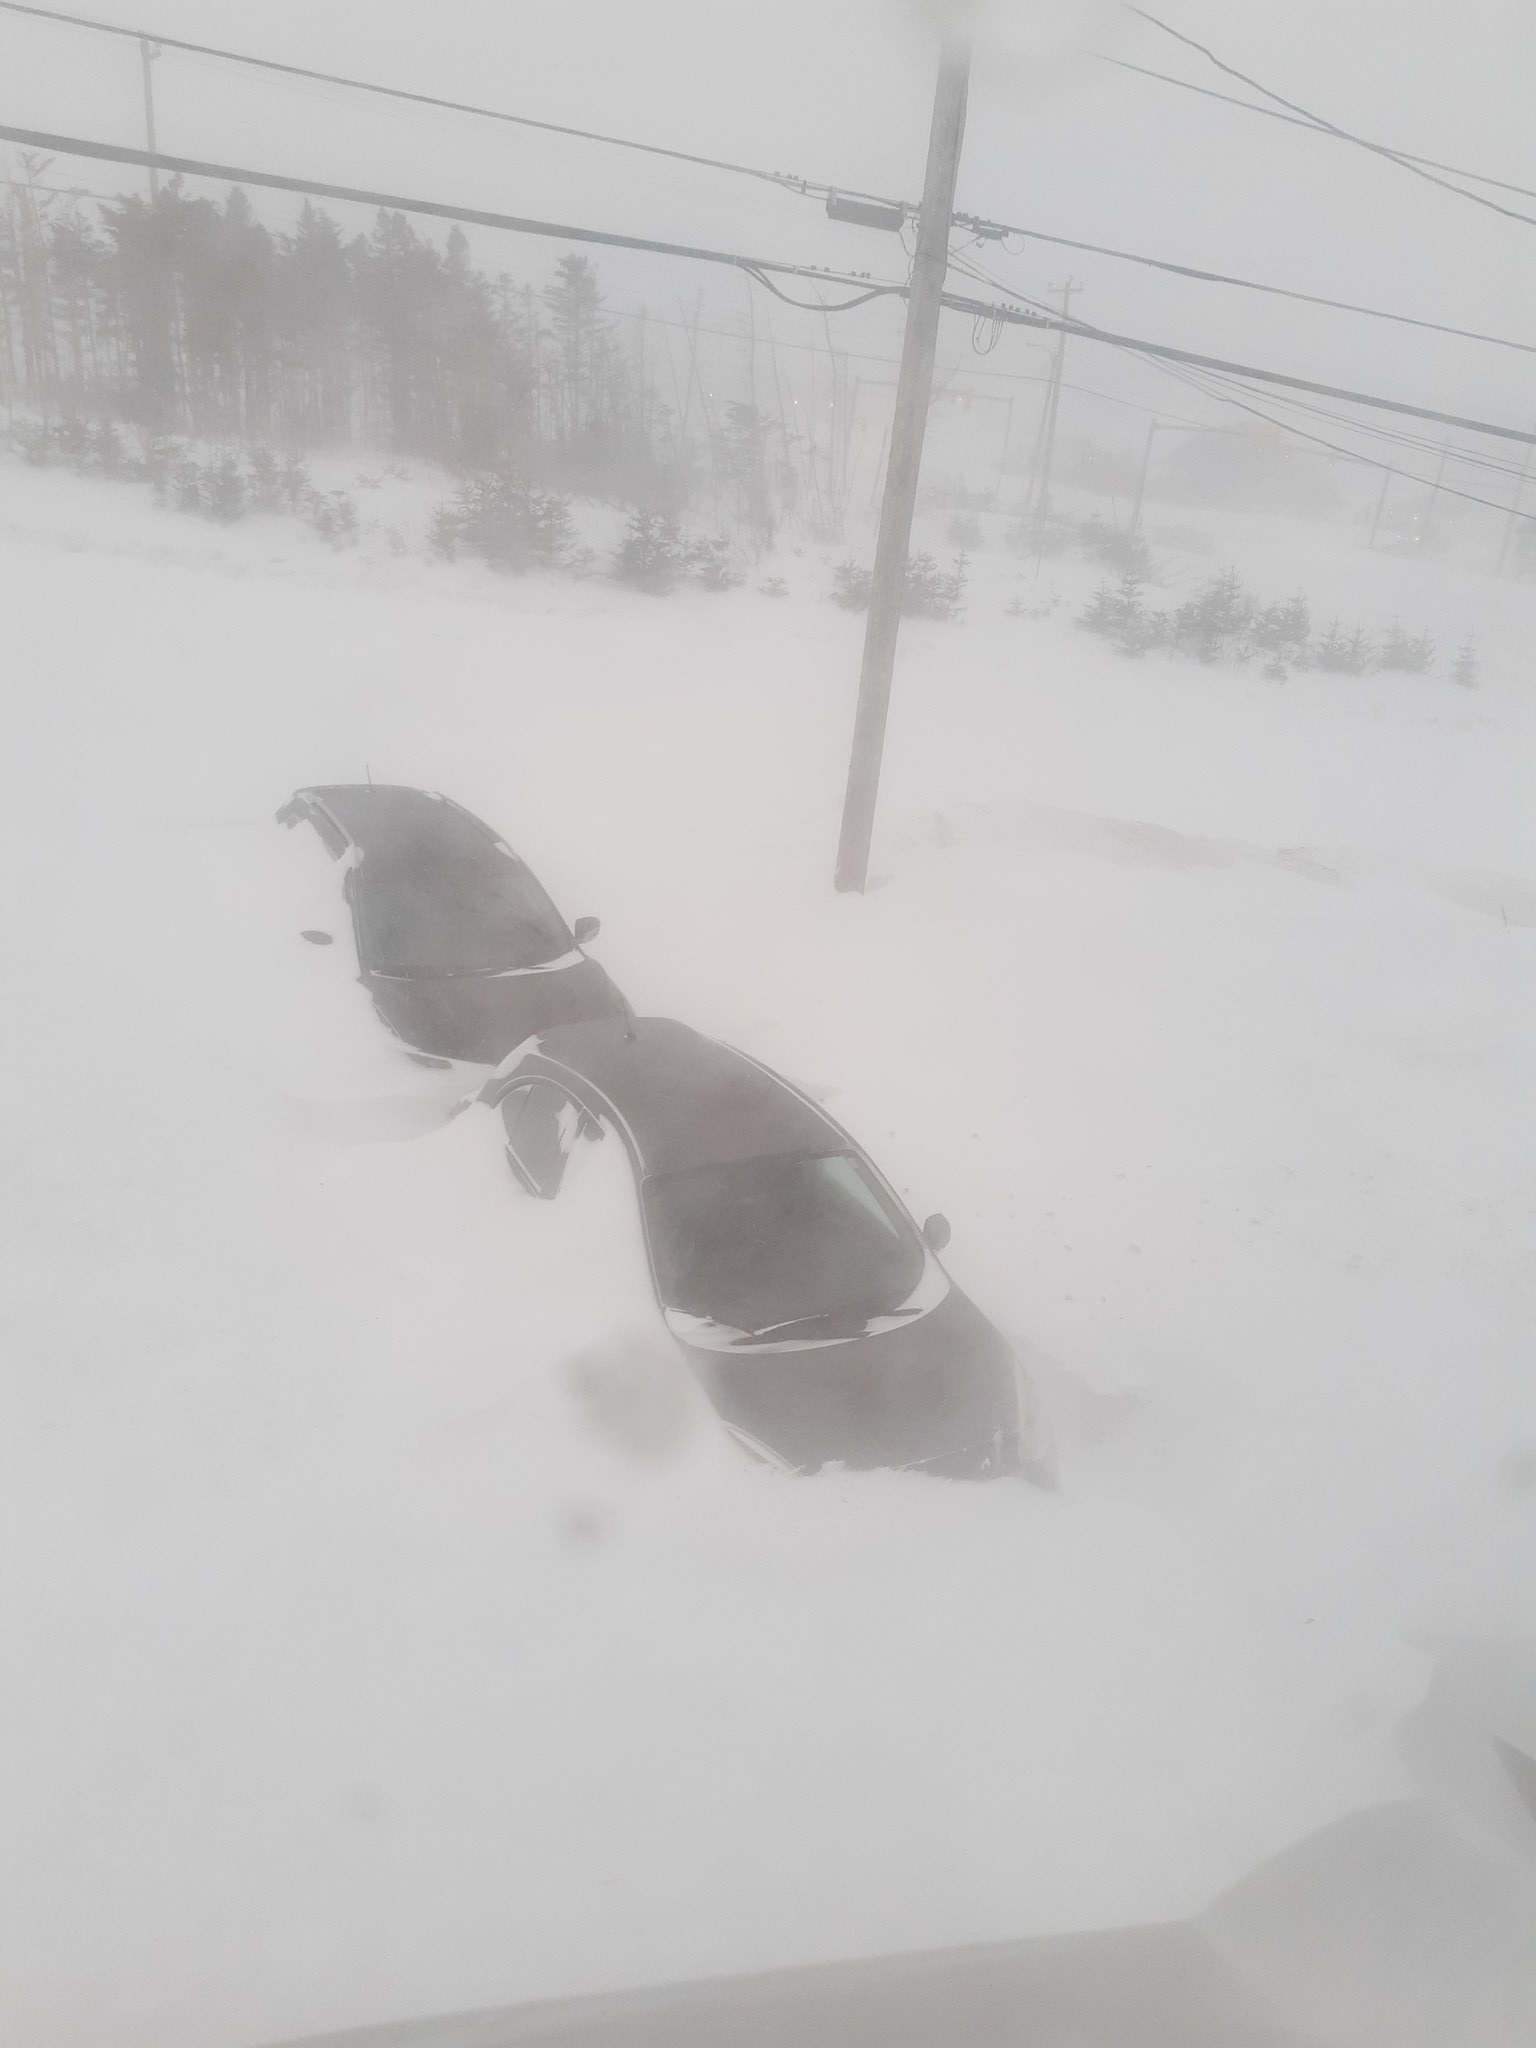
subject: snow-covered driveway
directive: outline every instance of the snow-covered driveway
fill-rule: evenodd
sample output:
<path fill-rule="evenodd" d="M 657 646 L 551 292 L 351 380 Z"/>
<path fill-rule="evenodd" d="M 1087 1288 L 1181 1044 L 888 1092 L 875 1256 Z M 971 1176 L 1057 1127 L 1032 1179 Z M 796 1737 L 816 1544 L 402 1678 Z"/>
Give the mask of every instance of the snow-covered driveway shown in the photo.
<path fill-rule="evenodd" d="M 1527 1620 L 1535 1547 L 1536 932 L 1500 909 L 1500 877 L 1536 882 L 1531 701 L 1513 674 L 1471 698 L 1424 679 L 1264 679 L 1119 661 L 1062 625 L 977 616 L 906 636 L 874 890 L 858 902 L 828 888 L 860 624 L 809 596 L 644 596 L 349 559 L 259 529 L 214 535 L 95 487 L 5 470 L 0 552 L 8 692 L 4 827 L 7 1252 L 0 1491 L 3 1604 L 0 2035 L 39 2048 L 233 2048 L 306 2030 L 528 1996 L 1184 1913 L 1309 1827 L 1405 1786 L 1390 1726 L 1425 1684 L 1418 1633 Z M 409 1142 L 352 1144 L 342 1103 L 445 1088 L 386 1047 L 352 988 L 296 937 L 276 806 L 296 783 L 363 773 L 448 789 L 507 833 L 569 914 L 601 914 L 600 956 L 638 1005 L 741 1042 L 825 1096 L 918 1208 L 952 1216 L 956 1276 L 1040 1361 L 1065 1453 L 1060 1496 L 876 1474 L 787 1483 L 734 1462 L 703 1419 L 663 1458 L 631 1456 L 584 1404 L 569 1362 L 592 1353 L 664 1374 L 622 1197 L 598 1177 L 574 1209 L 522 1201 L 475 1116 Z"/>

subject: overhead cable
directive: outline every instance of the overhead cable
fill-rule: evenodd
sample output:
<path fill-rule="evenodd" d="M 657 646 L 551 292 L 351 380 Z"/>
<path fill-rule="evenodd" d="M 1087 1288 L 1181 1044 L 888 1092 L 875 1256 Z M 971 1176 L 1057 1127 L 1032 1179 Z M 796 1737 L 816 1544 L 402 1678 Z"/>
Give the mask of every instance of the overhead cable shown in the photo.
<path fill-rule="evenodd" d="M 1402 430 L 1350 419 L 1313 404 L 1302 398 L 1288 396 L 1276 401 L 1334 424 L 1405 447 L 1438 452 L 1438 445 Z M 1055 311 L 1048 303 L 1010 286 L 994 274 L 982 268 L 968 254 L 951 258 L 951 267 L 1045 315 L 1052 315 Z M 1458 459 L 1494 474 L 1509 475 L 1517 474 L 1515 465 L 1484 456 L 1463 455 Z M 1230 383 L 1232 379 L 1212 370 L 1207 376 L 1218 382 Z"/>
<path fill-rule="evenodd" d="M 1088 52 L 1104 63 L 1271 120 L 1302 128 L 1331 139 L 1352 139 L 1339 136 L 1333 129 L 1313 118 L 1290 114 L 1276 107 L 1262 105 L 1102 51 Z M 1396 159 L 1463 178 L 1536 200 L 1536 189 L 1463 167 L 1404 150 L 1393 150 Z"/>
<path fill-rule="evenodd" d="M 984 302 L 946 295 L 945 306 L 972 316 L 999 311 L 1010 323 L 1080 336 L 1151 358 L 1228 372 L 1246 380 L 1304 391 L 1376 409 L 1428 420 L 1451 427 L 1536 446 L 1536 433 L 1314 380 L 1107 331 L 1076 319 L 1065 319 L 1046 310 L 1020 310 L 1017 306 L 995 309 Z M 1023 295 L 986 279 L 1014 299 L 1029 304 Z"/>
<path fill-rule="evenodd" d="M 1209 47 L 1169 25 L 1130 0 L 1123 0 L 1129 11 L 1173 39 L 1200 53 L 1219 70 L 1331 135 L 1395 163 L 1424 180 L 1499 215 L 1536 227 L 1536 215 L 1523 213 L 1450 181 L 1401 153 L 1344 128 L 1286 98 L 1222 60 Z"/>
<path fill-rule="evenodd" d="M 672 319 L 641 309 L 607 306 L 603 317 L 625 319 L 695 335 L 703 335 L 772 351 L 783 349 L 826 355 L 828 346 L 823 342 L 794 340 L 770 334 L 755 340 L 749 332 L 702 325 L 693 321 Z M 966 360 L 952 365 L 941 373 L 949 378 L 962 375 L 1016 383 L 1043 385 L 1053 381 L 1046 373 L 999 369 Z M 1172 424 L 1196 427 L 1207 423 L 1174 417 L 1145 402 L 1064 379 L 1061 389 L 1145 413 L 1157 412 Z M 843 345 L 836 353 L 852 361 L 900 369 L 900 358 Z M 864 382 L 894 388 L 894 380 L 859 379 Z"/>
<path fill-rule="evenodd" d="M 1391 463 L 1350 450 L 1324 437 L 1277 418 L 1244 398 L 1212 393 L 1199 378 L 1180 376 L 1179 380 L 1209 398 L 1235 407 L 1278 428 L 1281 432 L 1317 446 L 1329 452 L 1370 467 L 1380 472 L 1497 512 L 1536 521 L 1536 512 L 1523 511 L 1516 505 L 1505 505 L 1490 499 L 1397 467 Z M 1169 367 L 1169 374 L 1178 374 Z"/>
<path fill-rule="evenodd" d="M 175 175 L 207 178 L 234 185 L 252 185 L 570 242 L 593 244 L 708 262 L 740 270 L 766 283 L 768 274 L 800 277 L 854 288 L 859 296 L 826 311 L 846 310 L 876 297 L 903 295 L 905 284 L 877 282 L 863 275 L 606 231 L 527 218 L 211 162 L 9 126 L 0 126 L 0 141 L 60 154 L 131 164 Z"/>
<path fill-rule="evenodd" d="M 1450 442 L 1357 418 L 1296 396 L 1277 393 L 1273 401 L 1282 406 L 1288 414 L 1299 414 L 1407 453 L 1448 457 L 1460 467 L 1494 477 L 1514 477 L 1521 474 L 1522 465 L 1490 454 L 1475 453 L 1464 448 L 1451 448 Z M 1241 381 L 1209 372 L 1203 374 L 1205 383 L 1216 393 L 1248 389 Z M 1528 473 L 1529 460 L 1523 466 Z"/>
<path fill-rule="evenodd" d="M 1231 405 L 1295 437 L 1321 447 L 1334 454 L 1411 481 L 1427 489 L 1438 488 L 1461 499 L 1503 513 L 1512 509 L 1493 500 L 1443 484 L 1435 485 L 1427 478 L 1351 449 L 1280 419 L 1252 404 L 1249 398 L 1232 396 L 1229 390 L 1212 390 L 1211 379 L 1192 374 L 1191 365 L 1237 370 L 1239 365 L 1218 365 L 1214 359 L 1193 357 L 1187 352 L 1163 349 L 1088 328 L 1086 334 L 1126 351 L 1150 356 L 1157 367 L 1212 402 Z M 1058 318 L 1044 323 L 1033 314 L 1011 313 L 1012 319 L 1032 325 L 1053 323 L 1060 331 L 1073 332 L 1080 324 Z M 1297 381 L 1249 368 L 1244 374 L 1270 382 L 1291 384 Z M 1536 434 L 1517 434 L 1507 429 L 1495 429 L 1498 434 L 1536 444 Z M 1383 403 L 1360 394 L 1339 391 L 1331 394 L 1370 404 Z M 972 311 L 970 303 L 958 302 L 954 310 Z M 1452 421 L 1449 416 L 1435 415 L 1449 423 L 1467 425 L 1472 423 Z M 999 309 L 1005 319 L 1010 317 L 1009 309 Z M 1392 408 L 1416 412 L 1419 408 Z M 1536 512 L 1519 516 L 1536 518 Z M 995 284 L 995 280 L 983 278 L 984 282 Z"/>
<path fill-rule="evenodd" d="M 774 296 L 797 310 L 826 313 L 847 311 L 894 292 L 904 293 L 905 287 L 875 285 L 846 300 L 835 303 L 799 300 L 780 290 L 765 272 L 766 268 L 782 268 L 782 266 L 766 266 L 744 259 L 734 259 L 739 267 Z M 804 269 L 790 273 L 798 275 L 814 274 Z"/>
<path fill-rule="evenodd" d="M 547 121 L 480 104 L 468 103 L 171 36 L 154 30 L 134 28 L 31 4 L 23 0 L 0 0 L 3 11 L 245 65 L 272 73 L 386 97 L 401 102 L 493 120 L 569 138 L 590 141 L 769 182 L 804 195 L 821 197 L 835 189 L 830 186 L 783 173 L 665 146 Z"/>
<path fill-rule="evenodd" d="M 817 311 L 845 310 L 875 297 L 905 297 L 906 283 L 876 281 L 864 275 L 588 228 L 559 224 L 203 161 L 0 124 L 0 141 L 60 154 L 140 165 L 175 175 L 209 178 L 233 185 L 254 185 L 564 241 L 620 248 L 731 267 L 762 281 L 765 275 L 793 276 L 851 288 L 858 295 L 841 307 L 811 308 Z M 946 293 L 941 303 L 974 319 L 996 317 L 1041 331 L 1062 331 L 1155 358 L 1228 372 L 1250 380 L 1299 390 L 1534 446 L 1536 433 L 1510 427 L 1103 330 L 1081 321 L 1024 308 L 1024 295 L 997 286 L 1020 304 L 1002 306 Z"/>
<path fill-rule="evenodd" d="M 274 73 L 373 94 L 442 111 L 455 112 L 657 156 L 771 183 L 804 197 L 841 196 L 863 201 L 895 215 L 916 216 L 914 204 L 792 174 L 546 121 L 487 106 L 453 100 L 122 25 L 30 4 L 30 0 L 0 0 L 0 10 L 251 66 Z M 1001 223 L 959 214 L 955 221 L 990 236 L 1011 234 L 1192 279 L 1242 289 L 1528 353 L 1536 353 L 1536 344 L 1403 314 L 1057 235 L 1030 227 Z M 1322 133 L 1343 134 L 1314 118 L 1276 115 Z M 1242 101 L 1232 102 L 1256 112 L 1271 112 Z"/>
<path fill-rule="evenodd" d="M 1506 337 L 1290 288 L 1045 232 L 1026 226 L 989 222 L 970 215 L 955 215 L 955 225 L 965 228 L 990 230 L 1080 252 L 1094 254 L 1194 280 L 1233 287 L 1527 353 L 1536 354 L 1536 343 Z"/>

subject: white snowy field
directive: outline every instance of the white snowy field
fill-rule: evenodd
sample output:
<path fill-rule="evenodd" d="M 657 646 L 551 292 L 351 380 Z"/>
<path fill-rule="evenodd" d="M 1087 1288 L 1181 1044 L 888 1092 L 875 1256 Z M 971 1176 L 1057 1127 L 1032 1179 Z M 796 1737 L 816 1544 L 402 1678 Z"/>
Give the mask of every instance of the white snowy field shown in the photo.
<path fill-rule="evenodd" d="M 1328 1819 L 1408 1789 L 1392 1726 L 1425 1688 L 1430 1636 L 1529 1627 L 1536 1581 L 1536 804 L 1536 592 L 1276 528 L 1239 534 L 1233 558 L 1268 595 L 1332 581 L 1342 609 L 1481 640 L 1486 679 L 1263 677 L 1117 658 L 1069 622 L 1014 620 L 980 593 L 964 625 L 905 629 L 872 891 L 852 900 L 828 886 L 862 622 L 818 600 L 819 566 L 787 563 L 792 596 L 629 593 L 324 547 L 271 521 L 223 531 L 150 509 L 138 492 L 0 465 L 7 1218 L 0 1549 L 0 2037 L 36 2048 L 224 2048 L 408 2014 L 795 1962 L 1181 1915 Z M 955 1275 L 1036 1360 L 1062 1445 L 1059 1495 L 872 1473 L 787 1482 L 737 1462 L 668 1376 L 615 1147 L 595 1147 L 558 1205 L 519 1196 L 480 1111 L 398 1142 L 461 1084 L 403 1061 L 329 955 L 300 943 L 298 847 L 271 819 L 295 784 L 365 773 L 448 790 L 506 832 L 568 914 L 601 914 L 596 951 L 637 1005 L 733 1039 L 824 1095 L 922 1213 L 950 1214 Z"/>

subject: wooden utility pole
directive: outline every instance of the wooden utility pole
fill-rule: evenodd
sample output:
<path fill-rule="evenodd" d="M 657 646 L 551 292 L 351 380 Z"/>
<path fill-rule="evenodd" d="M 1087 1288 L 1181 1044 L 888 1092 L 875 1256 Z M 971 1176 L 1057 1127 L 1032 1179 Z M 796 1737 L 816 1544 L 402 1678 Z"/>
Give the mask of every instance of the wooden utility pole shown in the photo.
<path fill-rule="evenodd" d="M 827 463 L 827 493 L 834 538 L 841 540 L 844 528 L 844 506 L 841 482 L 842 470 L 839 458 L 840 418 L 838 360 L 832 338 L 829 315 L 823 306 L 823 321 L 830 375 L 829 423 Z"/>
<path fill-rule="evenodd" d="M 890 430 L 889 422 L 883 431 L 879 454 L 877 458 L 871 491 L 870 504 L 872 509 L 879 500 L 886 469 Z"/>
<path fill-rule="evenodd" d="M 1506 521 L 1495 571 L 1495 577 L 1502 577 L 1513 537 L 1521 515 L 1521 501 L 1533 454 L 1531 446 L 1527 445 L 1515 486 L 1511 509 Z"/>
<path fill-rule="evenodd" d="M 679 309 L 684 313 L 684 323 L 688 337 L 688 376 L 684 391 L 682 414 L 679 431 L 680 442 L 685 441 L 697 372 L 698 324 L 702 305 L 702 292 L 700 292 L 693 312 L 690 318 L 686 304 L 679 298 Z"/>
<path fill-rule="evenodd" d="M 160 46 L 142 35 L 139 39 L 147 151 L 152 155 L 157 153 L 156 129 L 152 72 L 152 64 L 161 55 Z M 152 203 L 159 198 L 159 172 L 152 166 L 147 170 Z"/>
<path fill-rule="evenodd" d="M 943 45 L 935 96 L 926 169 L 872 579 L 856 715 L 835 878 L 838 890 L 860 892 L 865 889 L 911 533 L 933 377 L 939 316 L 948 263 L 950 225 L 966 112 L 970 56 L 968 43 L 952 36 Z"/>
<path fill-rule="evenodd" d="M 1048 514 L 1049 496 L 1067 336 L 1064 328 L 1059 334 L 1043 426 L 1043 446 L 1037 503 L 1035 513 L 1042 539 L 1042 553 L 1045 522 Z M 1070 318 L 1071 299 L 1078 286 L 1076 281 L 1069 276 L 1062 287 L 1061 315 L 1064 322 Z"/>
<path fill-rule="evenodd" d="M 1393 472 L 1384 467 L 1379 495 L 1375 507 L 1368 537 L 1368 548 L 1374 548 L 1387 501 L 1390 483 Z"/>
<path fill-rule="evenodd" d="M 1134 502 L 1129 523 L 1129 532 L 1133 537 L 1139 530 L 1144 496 L 1155 435 L 1161 423 L 1154 418 L 1149 425 L 1137 482 Z"/>
<path fill-rule="evenodd" d="M 1420 537 L 1421 546 L 1431 538 L 1437 524 L 1438 499 L 1450 451 L 1450 437 L 1443 442 L 1439 461 L 1431 488 L 1429 503 Z"/>
<path fill-rule="evenodd" d="M 157 433 L 165 431 L 173 421 L 177 373 L 177 335 L 168 276 L 168 253 L 163 244 L 163 227 L 152 233 L 147 254 L 145 321 L 145 350 L 140 379 L 146 401 L 147 424 Z M 146 145 L 150 155 L 158 150 L 152 67 L 161 54 L 161 46 L 148 37 L 139 36 Z M 157 214 L 161 189 L 158 171 L 151 165 L 147 170 L 152 214 Z"/>

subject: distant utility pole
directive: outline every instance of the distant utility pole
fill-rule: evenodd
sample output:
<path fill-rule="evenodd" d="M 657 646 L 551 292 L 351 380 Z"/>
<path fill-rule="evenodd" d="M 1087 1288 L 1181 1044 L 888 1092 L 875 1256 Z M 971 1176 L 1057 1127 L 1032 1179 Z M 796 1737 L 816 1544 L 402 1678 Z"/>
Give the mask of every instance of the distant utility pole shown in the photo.
<path fill-rule="evenodd" d="M 866 883 L 908 554 L 932 383 L 941 300 L 948 267 L 950 225 L 966 112 L 970 56 L 968 41 L 951 35 L 941 53 L 881 511 L 835 880 L 837 890 L 863 892 Z"/>
<path fill-rule="evenodd" d="M 1368 538 L 1368 548 L 1375 548 L 1377 536 L 1387 501 L 1393 471 L 1384 468 L 1380 489 L 1373 516 Z"/>
<path fill-rule="evenodd" d="M 1035 516 L 1043 536 L 1047 514 L 1067 336 L 1064 327 L 1059 333 L 1042 426 L 1042 453 Z M 1064 322 L 1070 318 L 1071 299 L 1078 287 L 1077 281 L 1068 276 L 1062 287 L 1061 315 Z"/>
<path fill-rule="evenodd" d="M 141 36 L 139 42 L 141 62 L 147 150 L 153 155 L 157 153 L 152 64 L 161 56 L 161 48 L 149 38 Z M 152 165 L 148 171 L 151 200 L 157 200 L 159 195 L 158 171 Z"/>
<path fill-rule="evenodd" d="M 1155 435 L 1161 424 L 1155 417 L 1149 424 L 1129 524 L 1129 532 L 1133 536 L 1139 531 L 1144 496 Z"/>
<path fill-rule="evenodd" d="M 1129 525 L 1129 533 L 1134 536 L 1139 528 L 1154 439 L 1158 431 L 1172 431 L 1184 434 L 1207 433 L 1228 438 L 1244 438 L 1249 430 L 1237 429 L 1216 425 L 1205 425 L 1180 422 L 1164 422 L 1153 418 L 1147 433 Z"/>
<path fill-rule="evenodd" d="M 1422 543 L 1428 541 L 1437 524 L 1438 500 L 1451 446 L 1449 435 L 1443 443 L 1431 490 L 1430 498 L 1420 539 Z"/>
<path fill-rule="evenodd" d="M 1516 484 L 1511 508 L 1506 521 L 1495 572 L 1496 577 L 1502 576 L 1513 537 L 1521 515 L 1521 501 L 1533 454 L 1532 448 L 1528 445 L 1525 451 Z"/>

